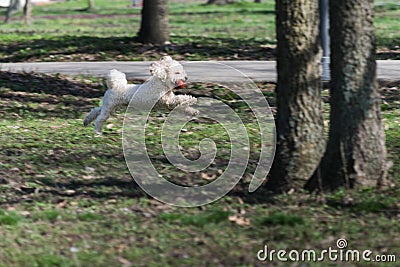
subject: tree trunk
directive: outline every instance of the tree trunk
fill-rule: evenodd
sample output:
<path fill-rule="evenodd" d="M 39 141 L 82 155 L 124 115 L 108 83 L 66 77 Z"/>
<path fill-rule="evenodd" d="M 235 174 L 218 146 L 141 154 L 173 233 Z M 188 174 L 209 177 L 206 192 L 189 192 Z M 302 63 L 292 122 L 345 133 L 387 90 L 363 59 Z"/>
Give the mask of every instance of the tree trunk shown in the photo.
<path fill-rule="evenodd" d="M 167 0 L 144 0 L 143 5 L 142 12 L 142 16 L 141 27 L 138 33 L 137 40 L 143 43 L 162 44 L 168 43 L 169 39 L 169 30 L 168 7 Z"/>
<path fill-rule="evenodd" d="M 25 24 L 30 25 L 32 21 L 32 9 L 31 0 L 26 0 L 26 2 L 24 8 L 24 20 Z"/>
<path fill-rule="evenodd" d="M 9 7 L 7 8 L 6 17 L 4 22 L 7 23 L 9 22 L 13 14 L 19 11 L 21 7 L 21 3 L 20 0 L 11 0 L 10 3 Z"/>
<path fill-rule="evenodd" d="M 320 66 L 319 14 L 318 7 L 318 1 L 308 0 L 280 0 L 276 2 L 277 62 L 278 79 L 276 92 L 277 96 L 277 148 L 274 161 L 266 187 L 270 190 L 280 192 L 289 190 L 293 188 L 302 188 L 305 182 L 313 173 L 318 165 L 323 153 L 325 146 L 323 131 L 322 102 L 321 97 Z"/>
<path fill-rule="evenodd" d="M 88 10 L 91 10 L 95 8 L 95 4 L 94 0 L 88 0 Z"/>
<path fill-rule="evenodd" d="M 380 99 L 376 79 L 375 40 L 373 21 L 373 0 L 336 0 L 330 1 L 330 18 L 330 34 L 335 38 L 331 45 L 331 71 L 332 75 L 331 88 L 331 104 L 329 138 L 327 149 L 319 167 L 305 187 L 310 190 L 321 189 L 333 190 L 339 187 L 355 188 L 377 186 L 385 184 L 387 171 L 385 140 L 380 111 Z"/>

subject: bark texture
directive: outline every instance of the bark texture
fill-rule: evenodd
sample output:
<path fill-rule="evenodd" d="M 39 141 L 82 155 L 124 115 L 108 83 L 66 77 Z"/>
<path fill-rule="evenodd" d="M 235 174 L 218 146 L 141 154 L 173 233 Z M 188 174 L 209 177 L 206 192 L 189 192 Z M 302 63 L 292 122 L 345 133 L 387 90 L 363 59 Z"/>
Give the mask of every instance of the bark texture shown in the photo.
<path fill-rule="evenodd" d="M 321 189 L 333 190 L 339 187 L 355 188 L 367 186 L 377 186 L 385 184 L 387 170 L 385 140 L 380 111 L 380 98 L 376 78 L 375 43 L 373 20 L 373 0 L 335 0 L 330 2 L 330 19 L 331 49 L 331 104 L 329 138 L 327 149 L 319 167 L 305 187 L 310 190 Z"/>
<path fill-rule="evenodd" d="M 142 15 L 141 26 L 137 37 L 138 41 L 143 43 L 160 44 L 166 44 L 169 40 L 169 28 L 168 7 L 167 0 L 146 0 L 143 2 Z"/>
<path fill-rule="evenodd" d="M 266 187 L 273 191 L 287 191 L 293 188 L 303 187 L 306 180 L 313 174 L 321 159 L 325 145 L 323 130 L 322 103 L 321 96 L 320 65 L 319 17 L 318 1 L 308 0 L 278 0 L 276 4 L 277 62 L 278 76 L 276 94 L 277 92 L 277 148 L 274 161 Z"/>

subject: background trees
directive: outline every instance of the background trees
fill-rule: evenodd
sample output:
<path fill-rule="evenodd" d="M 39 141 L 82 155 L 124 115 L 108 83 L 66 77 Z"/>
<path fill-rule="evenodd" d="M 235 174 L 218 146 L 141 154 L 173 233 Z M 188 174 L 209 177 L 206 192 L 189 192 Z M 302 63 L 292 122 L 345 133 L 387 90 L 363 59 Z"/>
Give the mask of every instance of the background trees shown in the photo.
<path fill-rule="evenodd" d="M 11 0 L 10 3 L 9 7 L 7 8 L 6 17 L 4 22 L 7 23 L 9 22 L 13 14 L 23 9 L 24 19 L 25 24 L 30 24 L 32 19 L 31 16 L 32 9 L 31 0 Z"/>
<path fill-rule="evenodd" d="M 22 9 L 22 8 L 25 4 L 25 1 L 21 0 L 10 0 L 10 4 L 7 9 L 5 21 L 3 22 L 7 23 L 9 22 L 13 14 L 18 11 Z"/>
<path fill-rule="evenodd" d="M 31 0 L 26 0 L 23 11 L 24 15 L 24 20 L 25 24 L 31 24 L 32 20 L 32 5 Z"/>
<path fill-rule="evenodd" d="M 164 44 L 169 41 L 169 29 L 168 6 L 168 0 L 145 0 L 143 2 L 142 15 L 141 26 L 137 36 L 138 41 L 145 43 L 160 44 Z"/>
<path fill-rule="evenodd" d="M 95 8 L 95 4 L 94 0 L 88 0 L 88 9 L 90 10 Z"/>

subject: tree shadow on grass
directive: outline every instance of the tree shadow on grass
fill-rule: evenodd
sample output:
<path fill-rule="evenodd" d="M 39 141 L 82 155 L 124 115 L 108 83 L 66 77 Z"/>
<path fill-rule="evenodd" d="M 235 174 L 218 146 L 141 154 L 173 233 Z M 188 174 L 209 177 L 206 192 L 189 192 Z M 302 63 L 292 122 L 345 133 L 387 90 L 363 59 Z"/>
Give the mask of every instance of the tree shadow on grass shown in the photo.
<path fill-rule="evenodd" d="M 250 39 L 245 40 L 233 38 L 216 38 L 196 36 L 172 36 L 172 44 L 164 45 L 154 45 L 142 44 L 136 41 L 135 38 L 125 37 L 109 37 L 105 38 L 88 36 L 63 36 L 50 39 L 41 39 L 15 43 L 4 45 L 3 51 L 4 55 L 2 61 L 7 62 L 38 61 L 78 61 L 123 60 L 151 60 L 158 59 L 161 54 L 169 54 L 180 59 L 202 58 L 206 57 L 210 59 L 270 60 L 275 58 L 275 49 L 264 46 L 269 44 L 266 40 Z"/>
<path fill-rule="evenodd" d="M 188 15 L 186 16 L 199 15 L 218 15 L 235 14 L 239 14 L 254 15 L 258 14 L 269 15 L 275 15 L 275 11 L 273 10 L 253 10 L 245 9 L 245 8 L 241 10 L 215 10 L 209 11 L 189 12 L 172 12 L 171 11 L 170 16 L 181 16 Z M 205 6 L 208 4 L 204 4 Z"/>
<path fill-rule="evenodd" d="M 40 201 L 56 203 L 65 199 L 73 199 L 77 201 L 81 199 L 105 200 L 116 198 L 134 198 L 145 197 L 146 195 L 134 181 L 127 172 L 122 163 L 123 159 L 119 150 L 87 150 L 75 152 L 67 148 L 54 148 L 51 155 L 48 154 L 46 149 L 33 152 L 26 150 L 20 152 L 9 150 L 15 154 L 14 158 L 22 157 L 30 159 L 29 164 L 33 166 L 28 170 L 6 171 L 4 172 L 0 171 L 0 190 L 3 196 L 0 200 L 0 206 L 5 205 L 12 205 L 18 203 Z M 93 170 L 86 170 L 85 167 L 91 157 L 96 157 L 97 161 L 102 162 L 94 166 Z M 103 167 L 103 163 L 113 165 L 113 168 Z"/>
<path fill-rule="evenodd" d="M 0 71 L 0 87 L 9 87 L 12 91 L 16 91 L 30 93 L 43 93 L 58 96 L 63 96 L 68 95 L 87 98 L 97 98 L 103 95 L 104 91 L 101 84 L 90 85 L 67 79 L 67 78 L 59 76 L 53 76 L 35 73 L 15 73 Z"/>
<path fill-rule="evenodd" d="M 17 204 L 24 202 L 27 203 L 40 201 L 57 203 L 67 199 L 78 201 L 82 199 L 91 199 L 96 200 L 103 199 L 105 200 L 119 198 L 141 198 L 147 196 L 134 181 L 112 177 L 105 177 L 100 179 L 86 181 L 84 180 L 73 180 L 61 182 L 43 178 L 36 178 L 34 182 L 40 184 L 40 186 L 32 186 L 31 182 L 29 186 L 20 186 L 13 189 L 2 189 L 3 198 L 0 201 L 0 206 L 5 206 Z"/>
<path fill-rule="evenodd" d="M 109 177 L 108 176 L 93 180 L 73 180 L 61 182 L 59 181 L 55 182 L 51 180 L 47 179 L 39 179 L 43 184 L 52 188 L 45 192 L 56 196 L 79 197 L 85 197 L 97 199 L 100 198 L 131 197 L 135 198 L 139 197 L 143 197 L 146 195 L 135 182 L 131 179 L 124 179 L 113 177 Z"/>
<path fill-rule="evenodd" d="M 83 112 L 87 112 L 93 105 L 93 99 L 103 95 L 105 88 L 99 83 L 94 82 L 91 84 L 87 84 L 62 77 L 31 73 L 22 73 L 0 72 L 0 100 L 2 104 L 0 111 L 5 117 L 10 119 L 27 114 L 34 117 L 50 117 L 73 118 L 79 118 Z"/>

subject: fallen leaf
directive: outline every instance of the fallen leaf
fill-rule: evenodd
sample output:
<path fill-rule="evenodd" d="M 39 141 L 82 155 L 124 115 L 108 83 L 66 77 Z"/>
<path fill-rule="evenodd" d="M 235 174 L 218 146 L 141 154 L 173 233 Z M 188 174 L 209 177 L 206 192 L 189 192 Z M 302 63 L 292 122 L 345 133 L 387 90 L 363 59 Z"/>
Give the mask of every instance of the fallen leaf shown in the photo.
<path fill-rule="evenodd" d="M 132 262 L 131 262 L 128 260 L 124 258 L 120 257 L 119 256 L 118 260 L 124 267 L 128 267 L 133 266 Z"/>
<path fill-rule="evenodd" d="M 250 220 L 241 216 L 233 215 L 232 215 L 228 217 L 228 220 L 237 224 L 241 226 L 246 226 L 250 225 Z"/>
<path fill-rule="evenodd" d="M 202 178 L 206 180 L 213 180 L 217 177 L 216 176 L 215 174 L 211 175 L 209 175 L 206 173 L 202 173 L 201 175 L 201 179 Z"/>
<path fill-rule="evenodd" d="M 95 168 L 91 167 L 87 167 L 89 166 L 85 167 L 85 171 L 92 173 L 96 172 L 95 171 Z"/>
<path fill-rule="evenodd" d="M 76 193 L 76 191 L 74 190 L 65 190 L 63 193 L 66 195 L 72 195 Z"/>
<path fill-rule="evenodd" d="M 56 207 L 60 208 L 64 208 L 66 206 L 67 202 L 68 201 L 64 200 L 56 205 L 58 206 Z"/>
<path fill-rule="evenodd" d="M 22 211 L 21 210 L 20 215 L 25 216 L 29 216 L 30 214 L 30 212 L 28 211 Z"/>

